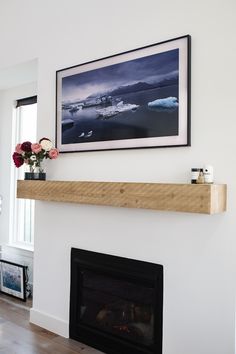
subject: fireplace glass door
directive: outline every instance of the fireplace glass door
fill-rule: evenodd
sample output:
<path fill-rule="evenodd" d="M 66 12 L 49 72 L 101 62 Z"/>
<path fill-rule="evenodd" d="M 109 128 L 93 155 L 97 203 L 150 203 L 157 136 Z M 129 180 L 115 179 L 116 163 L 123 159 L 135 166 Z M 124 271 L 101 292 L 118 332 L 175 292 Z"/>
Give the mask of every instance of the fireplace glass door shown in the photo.
<path fill-rule="evenodd" d="M 115 336 L 121 337 L 132 342 L 139 343 L 142 345 L 149 346 L 153 345 L 154 297 L 154 289 L 150 287 L 125 280 L 101 274 L 87 270 L 81 271 L 81 290 L 80 319 L 81 323 L 86 324 L 99 330 L 113 334 Z"/>

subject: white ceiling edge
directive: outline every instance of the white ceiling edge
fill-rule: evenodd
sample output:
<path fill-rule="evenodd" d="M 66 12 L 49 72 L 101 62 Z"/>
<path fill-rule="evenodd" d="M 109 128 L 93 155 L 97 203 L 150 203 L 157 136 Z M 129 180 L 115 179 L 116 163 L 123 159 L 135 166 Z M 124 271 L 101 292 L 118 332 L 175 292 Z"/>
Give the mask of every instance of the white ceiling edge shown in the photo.
<path fill-rule="evenodd" d="M 38 63 L 37 59 L 34 59 L 29 61 L 21 63 L 18 64 L 13 66 L 4 68 L 0 68 L 0 90 L 4 90 L 30 83 L 35 82 L 37 82 L 38 68 Z"/>

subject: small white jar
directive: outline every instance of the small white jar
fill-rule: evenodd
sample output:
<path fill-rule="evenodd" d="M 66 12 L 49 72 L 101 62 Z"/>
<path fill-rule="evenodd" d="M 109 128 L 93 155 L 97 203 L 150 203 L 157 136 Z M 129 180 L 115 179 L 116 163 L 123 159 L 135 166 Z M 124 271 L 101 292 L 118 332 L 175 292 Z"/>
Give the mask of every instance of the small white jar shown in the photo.
<path fill-rule="evenodd" d="M 213 167 L 210 165 L 205 165 L 203 169 L 203 171 L 205 183 L 213 183 L 214 179 L 213 172 Z"/>

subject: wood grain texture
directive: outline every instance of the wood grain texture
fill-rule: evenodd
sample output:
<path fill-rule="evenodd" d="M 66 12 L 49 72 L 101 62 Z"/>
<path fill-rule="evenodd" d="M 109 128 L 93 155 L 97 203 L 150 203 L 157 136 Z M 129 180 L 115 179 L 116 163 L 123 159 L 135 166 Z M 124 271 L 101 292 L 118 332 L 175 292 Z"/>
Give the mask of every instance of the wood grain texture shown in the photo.
<path fill-rule="evenodd" d="M 19 180 L 17 187 L 17 198 L 33 199 L 38 200 L 60 202 L 68 202 L 84 204 L 101 205 L 120 207 L 149 209 L 167 211 L 172 211 L 211 214 L 219 213 L 226 211 L 226 193 L 227 189 L 226 185 L 210 184 L 174 184 L 152 183 L 105 182 L 88 182 L 66 181 L 31 181 Z"/>
<path fill-rule="evenodd" d="M 29 308 L 25 307 L 18 299 L 8 300 L 0 293 L 0 353 L 3 354 L 103 354 L 103 353 L 82 343 L 66 338 L 61 337 L 38 326 L 34 325 L 29 322 Z"/>

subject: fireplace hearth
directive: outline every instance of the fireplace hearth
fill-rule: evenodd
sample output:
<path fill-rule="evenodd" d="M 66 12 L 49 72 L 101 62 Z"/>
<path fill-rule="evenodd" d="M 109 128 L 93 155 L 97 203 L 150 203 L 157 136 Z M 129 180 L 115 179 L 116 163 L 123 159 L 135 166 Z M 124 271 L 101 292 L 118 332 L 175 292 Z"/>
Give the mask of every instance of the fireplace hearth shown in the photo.
<path fill-rule="evenodd" d="M 72 248 L 71 253 L 71 282 L 70 305 L 70 337 L 100 350 L 108 354 L 162 354 L 162 321 L 163 299 L 163 269 L 161 265 L 119 257 Z"/>

